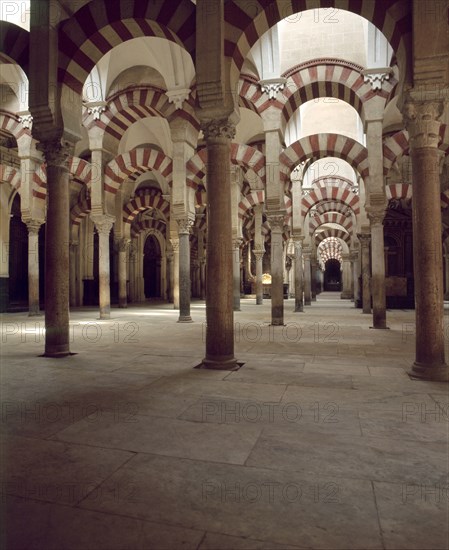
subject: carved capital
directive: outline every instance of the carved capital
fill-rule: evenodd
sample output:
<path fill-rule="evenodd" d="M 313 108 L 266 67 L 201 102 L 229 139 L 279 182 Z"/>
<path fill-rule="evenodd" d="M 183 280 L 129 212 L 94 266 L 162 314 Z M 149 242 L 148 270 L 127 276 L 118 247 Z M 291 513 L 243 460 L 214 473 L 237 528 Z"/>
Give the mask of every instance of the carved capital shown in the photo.
<path fill-rule="evenodd" d="M 276 212 L 268 214 L 267 215 L 267 219 L 269 223 L 272 232 L 279 231 L 277 232 L 282 232 L 284 228 L 285 218 L 285 213 L 283 212 Z"/>
<path fill-rule="evenodd" d="M 92 218 L 92 222 L 93 221 L 95 225 L 95 229 L 98 235 L 109 236 L 111 230 L 115 221 L 113 217 L 107 216 L 96 216 Z"/>
<path fill-rule="evenodd" d="M 265 250 L 263 249 L 255 249 L 257 250 L 253 250 L 254 255 L 257 261 L 262 261 L 265 254 Z"/>
<path fill-rule="evenodd" d="M 106 112 L 107 107 L 107 103 L 105 102 L 93 102 L 95 103 L 87 104 L 87 106 L 88 114 L 93 116 L 94 121 L 95 120 L 101 120 L 101 117 L 104 112 Z"/>
<path fill-rule="evenodd" d="M 377 225 L 382 224 L 385 217 L 386 212 L 385 208 L 370 208 L 366 208 L 368 218 L 370 222 L 371 225 Z"/>
<path fill-rule="evenodd" d="M 444 109 L 444 105 L 442 101 L 416 101 L 408 97 L 404 104 L 402 112 L 406 128 L 409 133 L 410 146 L 411 150 L 418 148 L 429 147 L 438 148 L 440 139 L 439 133 L 441 124 L 440 118 Z"/>
<path fill-rule="evenodd" d="M 210 122 L 203 123 L 201 127 L 206 141 L 216 139 L 225 139 L 230 140 L 234 139 L 236 132 L 235 125 L 230 122 L 227 118 L 216 120 L 208 121 Z"/>
<path fill-rule="evenodd" d="M 390 68 L 384 68 L 380 69 L 367 69 L 361 72 L 364 77 L 364 83 L 369 82 L 371 86 L 372 90 L 381 90 L 384 82 L 389 80 L 392 73 L 393 75 L 393 70 Z"/>
<path fill-rule="evenodd" d="M 175 253 L 179 252 L 179 239 L 170 239 L 170 242 L 172 246 L 173 252 Z"/>
<path fill-rule="evenodd" d="M 241 238 L 233 238 L 232 243 L 233 249 L 235 250 L 239 250 L 241 245 L 242 245 L 243 241 L 243 239 Z"/>
<path fill-rule="evenodd" d="M 30 112 L 24 112 L 22 113 L 18 113 L 20 122 L 25 129 L 29 129 L 32 127 L 33 117 Z"/>
<path fill-rule="evenodd" d="M 192 225 L 193 225 L 193 221 L 191 219 L 187 218 L 177 218 L 178 229 L 178 233 L 179 235 L 184 234 L 190 234 Z"/>
<path fill-rule="evenodd" d="M 358 233 L 357 236 L 361 244 L 362 249 L 367 248 L 369 247 L 371 240 L 371 234 L 367 233 Z"/>
<path fill-rule="evenodd" d="M 268 79 L 262 80 L 259 83 L 261 87 L 262 92 L 268 94 L 270 100 L 275 100 L 279 92 L 283 90 L 287 82 L 287 79 L 279 77 L 281 78 Z"/>
<path fill-rule="evenodd" d="M 71 143 L 67 141 L 57 139 L 55 140 L 37 143 L 37 149 L 44 153 L 47 165 L 60 167 L 68 170 L 68 161 L 73 152 L 73 147 Z"/>
<path fill-rule="evenodd" d="M 169 99 L 169 103 L 173 103 L 177 110 L 182 109 L 184 101 L 188 99 L 191 92 L 189 88 L 184 89 L 178 88 L 180 89 L 174 89 L 166 91 L 166 95 Z"/>
<path fill-rule="evenodd" d="M 31 235 L 37 236 L 39 232 L 40 228 L 43 223 L 43 221 L 39 220 L 29 220 L 25 222 L 28 230 L 28 234 Z"/>

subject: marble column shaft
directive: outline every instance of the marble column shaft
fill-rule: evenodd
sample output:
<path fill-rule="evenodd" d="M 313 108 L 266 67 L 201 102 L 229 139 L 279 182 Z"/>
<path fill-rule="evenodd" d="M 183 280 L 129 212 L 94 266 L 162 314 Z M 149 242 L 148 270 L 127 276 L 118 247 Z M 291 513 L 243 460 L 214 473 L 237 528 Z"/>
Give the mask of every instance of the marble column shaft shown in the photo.
<path fill-rule="evenodd" d="M 39 146 L 44 152 L 47 165 L 47 207 L 45 253 L 45 286 L 46 290 L 45 299 L 45 356 L 54 357 L 62 357 L 70 355 L 69 334 L 69 221 L 70 217 L 69 208 L 69 182 L 68 159 L 72 151 L 69 144 L 57 141 L 43 143 Z"/>
<path fill-rule="evenodd" d="M 100 319 L 109 319 L 110 317 L 111 304 L 110 283 L 110 249 L 109 238 L 113 223 L 113 219 L 108 216 L 100 216 L 93 219 L 98 236 L 99 248 L 99 307 Z"/>
<path fill-rule="evenodd" d="M 361 263 L 362 285 L 362 310 L 364 314 L 371 314 L 371 296 L 370 273 L 370 249 L 371 235 L 368 233 L 361 233 L 357 235 L 360 241 L 361 247 Z"/>
<path fill-rule="evenodd" d="M 207 264 L 206 315 L 206 353 L 202 363 L 204 368 L 231 370 L 238 367 L 234 355 L 233 277 L 232 254 L 231 186 L 230 181 L 230 146 L 232 138 L 235 137 L 235 127 L 226 119 L 208 121 L 202 126 L 207 146 L 208 160 L 207 164 L 208 206 Z"/>
<path fill-rule="evenodd" d="M 29 316 L 34 316 L 39 315 L 40 311 L 39 294 L 39 242 L 38 238 L 39 234 L 39 230 L 42 222 L 38 221 L 30 220 L 26 223 L 28 230 L 28 292 Z"/>
<path fill-rule="evenodd" d="M 282 233 L 283 231 L 285 216 L 283 212 L 267 214 L 267 217 L 271 227 L 271 315 L 272 313 L 271 324 L 274 326 L 279 326 L 284 324 L 284 310 L 283 287 L 284 272 L 283 237 Z"/>
<path fill-rule="evenodd" d="M 413 183 L 413 199 L 412 203 L 413 229 L 414 275 L 416 315 L 416 354 L 411 373 L 414 377 L 425 379 L 447 381 L 449 370 L 445 362 L 443 317 L 444 309 L 443 283 L 442 246 L 441 236 L 442 228 L 440 193 L 440 162 L 442 153 L 438 150 L 440 123 L 439 119 L 443 112 L 442 101 L 405 101 L 403 115 L 410 138 L 410 154 L 412 161 Z"/>
<path fill-rule="evenodd" d="M 242 241 L 242 239 L 237 238 L 233 240 L 233 311 L 240 311 L 241 309 L 240 301 L 241 285 L 240 252 L 240 248 Z"/>
<path fill-rule="evenodd" d="M 386 302 L 385 279 L 385 265 L 383 221 L 385 214 L 385 209 L 377 209 L 368 211 L 368 216 L 370 220 L 371 236 L 371 289 L 373 305 L 373 328 L 378 329 L 386 329 Z"/>
<path fill-rule="evenodd" d="M 172 272 L 172 278 L 173 284 L 172 288 L 173 296 L 173 304 L 174 309 L 180 309 L 180 292 L 179 269 L 180 264 L 179 257 L 179 237 L 170 239 L 173 251 Z"/>
<path fill-rule="evenodd" d="M 178 224 L 179 244 L 179 308 L 180 312 L 178 322 L 192 322 L 190 309 L 191 299 L 191 280 L 190 257 L 190 234 L 191 220 L 184 218 L 177 220 Z"/>
<path fill-rule="evenodd" d="M 302 239 L 296 239 L 294 243 L 295 249 L 294 270 L 295 278 L 294 276 L 295 284 L 295 312 L 304 312 L 303 287 L 303 268 L 302 245 Z"/>
<path fill-rule="evenodd" d="M 127 272 L 128 254 L 130 239 L 123 238 L 118 242 L 118 247 L 119 251 L 118 258 L 119 265 L 118 266 L 119 288 L 119 308 L 127 308 Z"/>
<path fill-rule="evenodd" d="M 303 248 L 304 268 L 304 305 L 311 305 L 312 300 L 311 287 L 311 251 L 309 246 Z"/>
<path fill-rule="evenodd" d="M 263 259 L 265 252 L 264 250 L 254 250 L 254 254 L 256 259 L 256 272 L 255 279 L 256 301 L 256 305 L 263 305 L 263 282 L 262 278 L 263 272 Z"/>

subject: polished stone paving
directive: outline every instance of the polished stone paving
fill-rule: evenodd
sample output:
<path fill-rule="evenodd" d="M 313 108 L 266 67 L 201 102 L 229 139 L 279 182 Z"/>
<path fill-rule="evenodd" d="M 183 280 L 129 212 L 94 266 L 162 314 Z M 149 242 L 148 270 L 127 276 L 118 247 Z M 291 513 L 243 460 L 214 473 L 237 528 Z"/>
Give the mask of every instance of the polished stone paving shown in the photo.
<path fill-rule="evenodd" d="M 293 313 L 293 300 L 285 300 L 285 327 L 270 327 L 270 301 L 256 307 L 254 300 L 242 300 L 241 311 L 235 313 L 236 356 L 245 366 L 234 372 L 193 369 L 203 359 L 205 303 L 192 303 L 193 324 L 177 324 L 178 313 L 166 304 L 143 304 L 125 310 L 113 309 L 111 321 L 99 321 L 95 309 L 79 309 L 71 313 L 72 357 L 57 360 L 37 356 L 43 352 L 43 317 L 29 318 L 23 314 L 2 315 L 1 376 L 2 549 L 82 550 L 185 549 L 215 550 L 240 549 L 445 549 L 449 547 L 449 451 L 449 397 L 447 384 L 410 380 L 407 371 L 414 359 L 414 311 L 388 311 L 389 330 L 371 330 L 372 318 L 332 293 L 324 293 L 303 313 Z"/>

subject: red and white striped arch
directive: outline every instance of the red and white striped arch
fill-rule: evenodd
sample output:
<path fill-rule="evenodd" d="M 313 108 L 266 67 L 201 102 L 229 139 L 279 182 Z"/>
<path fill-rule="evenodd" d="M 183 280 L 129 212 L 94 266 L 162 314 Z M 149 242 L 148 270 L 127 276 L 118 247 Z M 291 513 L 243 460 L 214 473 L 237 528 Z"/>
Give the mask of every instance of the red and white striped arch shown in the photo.
<path fill-rule="evenodd" d="M 346 161 L 364 178 L 369 176 L 369 166 L 367 149 L 363 145 L 351 138 L 343 135 L 326 133 L 321 133 L 304 137 L 300 140 L 294 143 L 280 154 L 281 172 L 281 179 L 283 182 L 288 181 L 291 171 L 301 162 L 310 158 L 318 159 L 326 157 L 335 157 L 340 158 Z"/>
<path fill-rule="evenodd" d="M 232 59 L 236 74 L 240 73 L 244 62 L 251 48 L 262 36 L 267 31 L 282 20 L 290 16 L 309 9 L 324 8 L 332 8 L 326 16 L 334 21 L 338 16 L 338 9 L 347 10 L 363 17 L 369 21 L 384 34 L 400 61 L 405 71 L 406 56 L 411 54 L 410 38 L 412 27 L 412 7 L 410 3 L 399 0 L 385 0 L 378 2 L 371 0 L 254 0 L 250 2 L 246 0 L 234 0 L 227 3 L 225 7 L 225 55 Z"/>
<path fill-rule="evenodd" d="M 231 163 L 241 166 L 246 171 L 251 169 L 259 179 L 259 187 L 263 185 L 265 181 L 265 156 L 256 148 L 243 144 L 231 143 Z M 203 148 L 192 157 L 187 163 L 187 185 L 195 189 L 198 185 L 203 184 L 203 179 L 206 174 L 207 160 L 207 149 Z"/>
<path fill-rule="evenodd" d="M 131 229 L 131 237 L 133 238 L 137 237 L 140 233 L 149 229 L 152 229 L 161 233 L 165 238 L 166 234 L 167 225 L 161 220 L 148 219 L 132 224 Z"/>
<path fill-rule="evenodd" d="M 317 189 L 314 189 L 307 195 L 302 198 L 301 205 L 302 215 L 306 216 L 310 209 L 319 203 L 333 201 L 331 202 L 342 203 L 348 207 L 350 207 L 356 216 L 360 214 L 360 200 L 358 195 L 347 189 L 335 187 L 321 187 Z"/>
<path fill-rule="evenodd" d="M 74 13 L 72 17 L 62 24 L 59 31 L 59 58 L 58 79 L 78 93 L 82 93 L 83 85 L 92 69 L 105 54 L 115 47 L 133 38 L 154 36 L 167 39 L 178 44 L 189 52 L 194 60 L 196 17 L 194 4 L 188 0 L 162 0 L 155 2 L 143 2 L 139 0 L 118 0 L 114 2 L 107 0 L 93 0 Z"/>
<path fill-rule="evenodd" d="M 310 230 L 310 234 L 313 234 L 316 229 L 325 224 L 331 223 L 341 225 L 348 233 L 352 233 L 353 229 L 353 223 L 351 217 L 346 216 L 342 213 L 333 211 L 334 212 L 326 212 L 322 214 L 318 214 L 316 217 L 311 217 L 309 225 Z"/>
<path fill-rule="evenodd" d="M 105 171 L 104 187 L 105 191 L 115 194 L 126 179 L 136 180 L 142 174 L 148 171 L 155 171 L 161 174 L 167 181 L 170 186 L 172 181 L 172 159 L 158 150 L 146 148 L 136 148 L 115 158 L 106 166 Z"/>
<path fill-rule="evenodd" d="M 194 112 L 194 101 L 192 97 L 185 101 L 182 109 L 177 110 L 174 104 L 170 103 L 164 90 L 151 86 L 140 86 L 127 89 L 114 95 L 109 101 L 101 120 L 95 120 L 93 114 L 84 113 L 84 125 L 88 130 L 94 126 L 98 126 L 104 129 L 107 134 L 119 141 L 130 126 L 139 120 L 152 116 L 166 118 L 169 122 L 176 118 L 182 118 L 192 125 L 195 130 L 199 132 L 199 123 Z"/>
<path fill-rule="evenodd" d="M 19 190 L 21 186 L 21 173 L 16 168 L 6 165 L 0 164 L 0 183 L 6 183 L 10 185 L 14 189 Z"/>
<path fill-rule="evenodd" d="M 386 137 L 383 142 L 383 171 L 385 175 L 387 175 L 392 166 L 400 156 L 409 154 L 409 135 L 407 130 L 402 130 L 390 136 Z M 449 153 L 449 125 L 441 124 L 439 133 L 440 139 L 439 149 L 443 151 L 447 156 Z"/>
<path fill-rule="evenodd" d="M 264 193 L 263 189 L 258 191 L 254 191 L 244 196 L 240 202 L 238 206 L 238 210 L 239 210 L 238 214 L 240 219 L 245 218 L 254 207 L 254 206 L 263 204 L 265 200 Z"/>
<path fill-rule="evenodd" d="M 386 196 L 388 200 L 393 199 L 412 199 L 412 185 L 405 183 L 397 183 L 393 184 L 387 185 L 386 190 Z"/>
<path fill-rule="evenodd" d="M 332 237 L 338 239 L 340 239 L 347 243 L 350 247 L 351 239 L 349 233 L 341 229 L 333 228 L 328 228 L 315 234 L 315 242 L 318 244 Z"/>
<path fill-rule="evenodd" d="M 78 226 L 80 225 L 82 220 L 91 212 L 91 202 L 90 198 L 86 198 L 76 204 L 72 209 L 70 215 L 71 221 L 73 225 Z"/>
<path fill-rule="evenodd" d="M 9 63 L 12 61 L 21 67 L 26 74 L 28 73 L 29 65 L 29 32 L 14 24 L 4 21 L 0 21 L 0 62 Z"/>
<path fill-rule="evenodd" d="M 318 246 L 318 254 L 321 258 L 323 264 L 325 264 L 327 260 L 332 259 L 337 259 L 341 264 L 342 258 L 342 252 L 343 248 L 340 241 L 337 237 L 331 236 L 321 242 Z"/>
<path fill-rule="evenodd" d="M 330 103 L 333 99 L 345 101 L 355 109 L 363 120 L 364 116 L 364 104 L 374 97 L 389 98 L 397 82 L 396 78 L 392 77 L 384 83 L 380 91 L 373 91 L 370 83 L 366 83 L 362 73 L 363 67 L 345 61 L 333 59 L 318 59 L 297 66 L 282 76 L 288 78 L 286 86 L 282 92 L 284 105 L 282 109 L 282 117 L 285 125 L 299 107 L 310 100 L 316 100 L 320 98 L 329 98 Z"/>
<path fill-rule="evenodd" d="M 91 183 L 92 171 L 92 164 L 78 157 L 71 157 L 69 160 L 69 170 L 71 182 L 71 188 L 79 192 L 81 187 L 85 185 L 89 188 Z M 46 165 L 42 164 L 36 171 L 33 176 L 33 196 L 45 200 L 47 193 L 47 182 Z"/>
<path fill-rule="evenodd" d="M 8 133 L 15 138 L 17 142 L 24 136 L 31 138 L 31 133 L 30 129 L 24 128 L 20 121 L 18 116 L 12 113 L 5 111 L 0 111 L 0 129 Z"/>
<path fill-rule="evenodd" d="M 167 221 L 170 211 L 170 203 L 164 199 L 159 191 L 153 190 L 145 190 L 129 201 L 123 209 L 123 221 L 126 223 L 131 224 L 139 213 L 146 210 L 153 209 L 158 210 L 165 218 Z"/>

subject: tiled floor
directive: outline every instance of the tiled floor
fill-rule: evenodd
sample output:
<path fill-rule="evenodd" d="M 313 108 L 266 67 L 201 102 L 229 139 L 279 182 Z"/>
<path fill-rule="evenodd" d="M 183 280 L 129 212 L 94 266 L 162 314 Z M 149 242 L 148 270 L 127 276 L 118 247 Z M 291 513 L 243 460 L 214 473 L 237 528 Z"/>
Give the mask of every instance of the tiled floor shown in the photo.
<path fill-rule="evenodd" d="M 449 385 L 411 380 L 405 372 L 414 359 L 414 312 L 388 311 L 388 332 L 369 329 L 372 319 L 332 294 L 324 294 L 303 313 L 293 313 L 293 300 L 285 301 L 286 327 L 270 327 L 270 302 L 257 307 L 252 300 L 242 300 L 242 311 L 236 313 L 236 356 L 246 364 L 234 373 L 194 369 L 204 354 L 204 303 L 192 304 L 193 324 L 177 324 L 177 313 L 167 305 L 140 306 L 114 311 L 111 321 L 98 321 L 94 309 L 72 312 L 72 357 L 60 360 L 37 357 L 43 350 L 43 317 L 31 319 L 22 314 L 7 314 L 2 317 L 1 383 L 2 393 L 2 511 L 5 516 L 2 545 L 5 549 L 105 549 L 325 549 L 448 549 Z"/>

